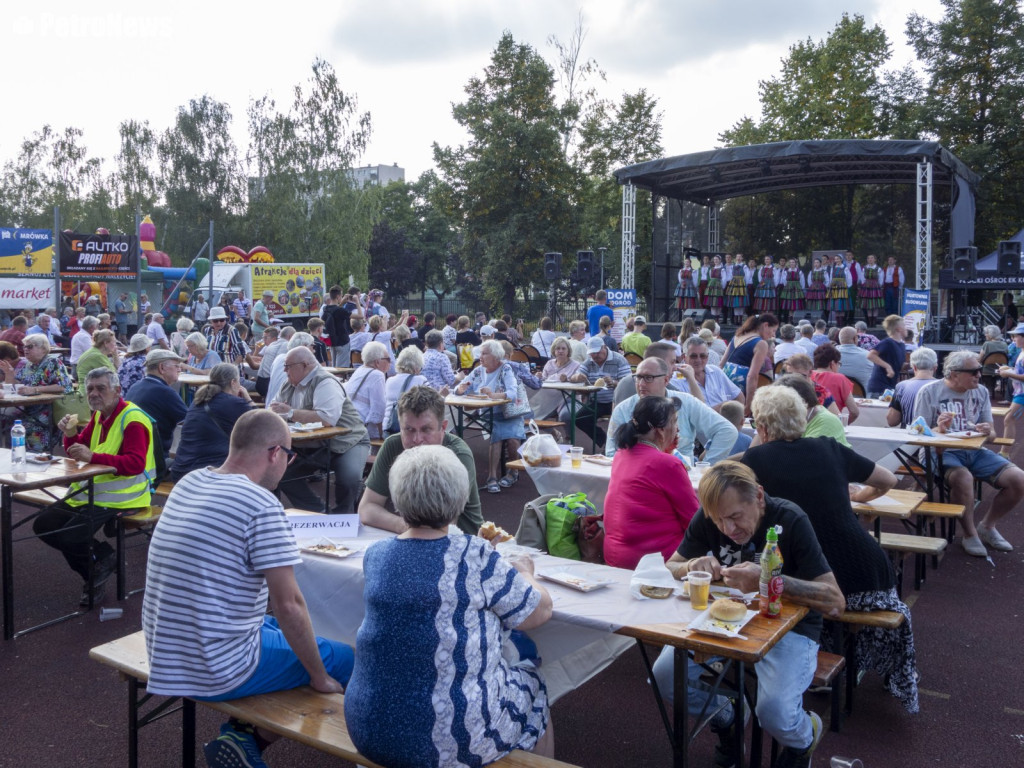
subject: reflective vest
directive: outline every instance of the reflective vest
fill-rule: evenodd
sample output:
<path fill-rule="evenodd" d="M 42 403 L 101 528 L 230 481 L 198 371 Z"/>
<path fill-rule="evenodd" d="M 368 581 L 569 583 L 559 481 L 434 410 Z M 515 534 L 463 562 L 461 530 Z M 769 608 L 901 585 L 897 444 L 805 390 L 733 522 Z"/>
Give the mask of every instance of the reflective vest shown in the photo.
<path fill-rule="evenodd" d="M 147 414 L 132 403 L 128 404 L 111 426 L 105 439 L 101 440 L 100 412 L 93 413 L 93 427 L 89 447 L 94 453 L 117 454 L 121 449 L 126 425 L 133 423 L 141 424 L 145 429 L 148 437 L 145 470 L 140 474 L 133 476 L 123 476 L 107 473 L 93 478 L 93 503 L 98 506 L 118 509 L 150 506 L 151 481 L 156 475 L 156 464 L 154 455 L 152 422 Z M 87 483 L 76 483 L 71 484 L 71 495 L 64 500 L 69 506 L 76 507 L 88 504 Z"/>

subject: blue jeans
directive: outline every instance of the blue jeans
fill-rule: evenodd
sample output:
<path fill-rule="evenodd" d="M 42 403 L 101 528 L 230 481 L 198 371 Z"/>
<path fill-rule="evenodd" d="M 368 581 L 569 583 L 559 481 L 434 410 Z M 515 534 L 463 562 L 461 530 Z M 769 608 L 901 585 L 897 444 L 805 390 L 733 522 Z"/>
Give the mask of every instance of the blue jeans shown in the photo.
<path fill-rule="evenodd" d="M 811 684 L 817 662 L 818 644 L 801 635 L 789 631 L 755 667 L 758 679 L 756 714 L 763 728 L 784 746 L 803 750 L 811 744 L 813 736 L 811 722 L 803 708 L 803 694 Z M 653 674 L 664 699 L 671 704 L 673 695 L 674 651 L 673 647 L 665 647 L 653 665 Z M 698 664 L 692 663 L 688 665 L 689 686 L 687 703 L 689 714 L 698 716 L 711 695 L 698 681 L 703 669 Z M 711 712 L 727 703 L 725 696 L 717 695 L 708 707 L 707 712 Z"/>
<path fill-rule="evenodd" d="M 260 639 L 261 643 L 259 661 L 256 669 L 248 680 L 229 692 L 211 697 L 190 697 L 204 701 L 222 701 L 295 688 L 310 683 L 309 675 L 289 645 L 275 618 L 266 615 L 261 631 Z M 328 674 L 343 685 L 347 685 L 353 669 L 354 651 L 349 645 L 318 637 L 316 639 L 321 658 Z"/>

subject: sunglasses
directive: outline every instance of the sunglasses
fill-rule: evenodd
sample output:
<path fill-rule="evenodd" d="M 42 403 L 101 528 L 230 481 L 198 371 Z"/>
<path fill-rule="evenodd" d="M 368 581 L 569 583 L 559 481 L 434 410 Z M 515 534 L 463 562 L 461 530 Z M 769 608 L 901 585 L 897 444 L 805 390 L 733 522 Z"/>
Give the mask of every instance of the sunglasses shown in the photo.
<path fill-rule="evenodd" d="M 700 359 L 705 360 L 709 358 L 709 354 L 689 354 L 687 359 Z"/>
<path fill-rule="evenodd" d="M 954 372 L 965 373 L 972 375 L 981 375 L 983 368 L 981 367 L 976 368 L 969 368 L 971 369 L 963 368 L 954 369 L 953 368 Z"/>
<path fill-rule="evenodd" d="M 275 449 L 279 449 L 284 452 L 287 456 L 287 462 L 289 465 L 294 461 L 297 456 L 297 452 L 290 448 L 285 447 L 281 445 L 276 445 L 268 448 L 267 451 L 274 451 Z"/>

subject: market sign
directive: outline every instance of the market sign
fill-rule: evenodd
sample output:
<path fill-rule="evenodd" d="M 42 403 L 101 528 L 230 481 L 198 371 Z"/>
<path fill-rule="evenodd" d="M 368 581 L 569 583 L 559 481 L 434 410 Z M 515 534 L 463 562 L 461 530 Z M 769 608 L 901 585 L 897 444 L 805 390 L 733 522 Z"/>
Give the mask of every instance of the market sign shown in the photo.
<path fill-rule="evenodd" d="M 28 229 L 0 227 L 0 275 L 53 275 L 53 245 L 51 231 L 47 229 Z"/>
<path fill-rule="evenodd" d="M 55 297 L 55 282 L 51 279 L 39 279 L 11 277 L 0 277 L 0 307 L 8 309 L 36 309 L 40 310 L 58 307 Z"/>
<path fill-rule="evenodd" d="M 59 250 L 59 269 L 61 277 L 78 277 L 82 278 L 101 277 L 126 277 L 138 273 L 138 238 L 134 235 L 84 234 L 63 231 L 60 235 Z"/>

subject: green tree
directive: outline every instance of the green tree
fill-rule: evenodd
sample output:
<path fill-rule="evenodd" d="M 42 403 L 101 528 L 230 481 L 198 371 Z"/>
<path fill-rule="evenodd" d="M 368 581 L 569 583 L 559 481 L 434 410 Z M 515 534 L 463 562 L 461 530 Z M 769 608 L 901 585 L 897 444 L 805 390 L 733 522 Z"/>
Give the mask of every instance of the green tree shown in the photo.
<path fill-rule="evenodd" d="M 503 34 L 482 77 L 472 77 L 466 87 L 466 101 L 453 107 L 453 117 L 469 134 L 468 144 L 457 147 L 434 146 L 434 158 L 448 191 L 439 197 L 447 200 L 450 214 L 460 222 L 464 236 L 461 247 L 466 258 L 473 258 L 490 300 L 510 312 L 517 289 L 542 281 L 542 255 L 545 251 L 566 249 L 578 242 L 571 196 L 576 187 L 574 171 L 562 152 L 562 128 L 566 123 L 568 111 L 555 103 L 553 71 L 531 46 L 516 43 L 509 33 Z"/>
<path fill-rule="evenodd" d="M 255 237 L 279 254 L 280 260 L 325 261 L 331 282 L 347 282 L 350 273 L 358 280 L 366 279 L 368 263 L 367 246 L 379 206 L 379 191 L 372 188 L 356 189 L 349 172 L 364 151 L 371 132 L 370 114 L 358 112 L 356 96 L 344 92 L 330 63 L 316 59 L 308 83 L 294 87 L 292 105 L 286 113 L 279 112 L 275 102 L 266 96 L 251 102 L 248 111 L 250 138 L 249 164 L 253 176 L 247 221 Z"/>
<path fill-rule="evenodd" d="M 994 246 L 995 242 L 1017 231 L 1024 219 L 1024 54 L 1024 20 L 1019 3 L 1011 0 L 942 0 L 946 12 L 937 23 L 912 13 L 907 24 L 907 35 L 925 69 L 928 81 L 923 110 L 929 131 L 982 177 L 977 208 L 976 242 Z"/>
<path fill-rule="evenodd" d="M 179 263 L 185 264 L 195 255 L 207 238 L 210 220 L 215 221 L 219 229 L 218 244 L 232 243 L 238 230 L 236 221 L 244 209 L 244 175 L 237 148 L 231 136 L 232 115 L 228 106 L 205 95 L 179 108 L 173 126 L 163 132 L 157 143 L 157 154 L 160 170 L 159 184 L 165 199 L 167 223 L 161 227 L 161 242 L 157 244 Z"/>
<path fill-rule="evenodd" d="M 120 150 L 115 157 L 115 169 L 108 179 L 108 187 L 111 192 L 114 211 L 114 226 L 125 231 L 134 231 L 134 215 L 138 210 L 144 215 L 156 210 L 159 198 L 154 166 L 157 154 L 157 137 L 147 121 L 126 120 L 119 125 Z"/>

